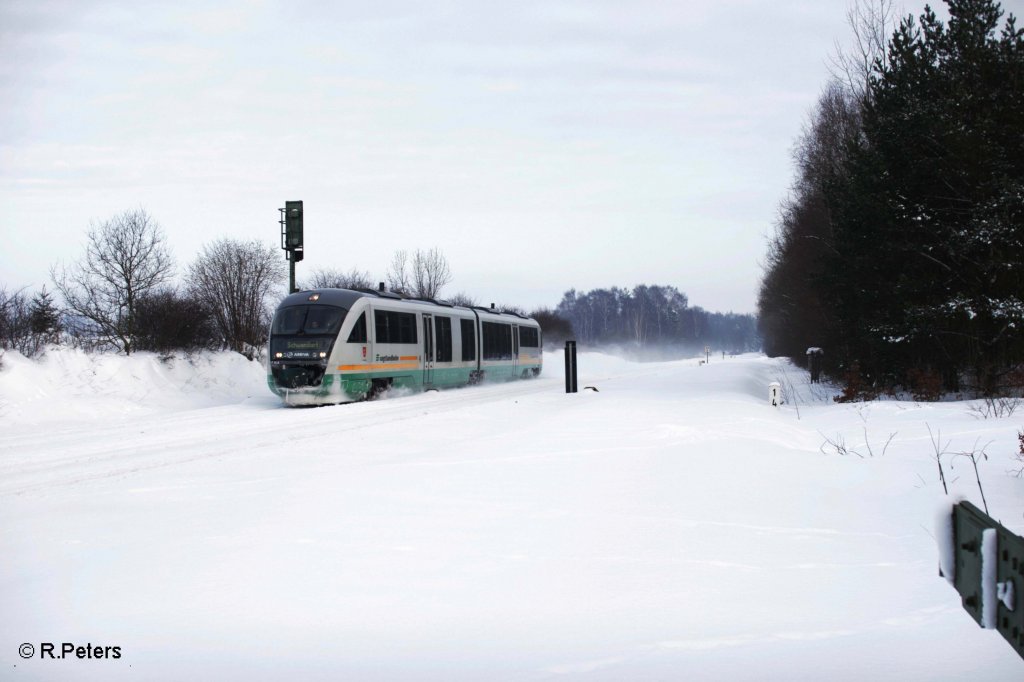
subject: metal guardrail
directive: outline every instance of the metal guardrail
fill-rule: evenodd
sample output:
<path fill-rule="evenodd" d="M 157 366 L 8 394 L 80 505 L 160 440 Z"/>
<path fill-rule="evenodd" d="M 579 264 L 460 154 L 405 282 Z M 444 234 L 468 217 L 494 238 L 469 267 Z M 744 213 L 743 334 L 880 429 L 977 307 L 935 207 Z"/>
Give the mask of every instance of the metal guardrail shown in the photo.
<path fill-rule="evenodd" d="M 964 501 L 953 506 L 952 513 L 952 526 L 953 586 L 962 597 L 962 606 L 981 627 L 995 629 L 1004 637 L 1020 656 L 1024 659 L 1024 538 L 1011 532 L 971 503 Z"/>

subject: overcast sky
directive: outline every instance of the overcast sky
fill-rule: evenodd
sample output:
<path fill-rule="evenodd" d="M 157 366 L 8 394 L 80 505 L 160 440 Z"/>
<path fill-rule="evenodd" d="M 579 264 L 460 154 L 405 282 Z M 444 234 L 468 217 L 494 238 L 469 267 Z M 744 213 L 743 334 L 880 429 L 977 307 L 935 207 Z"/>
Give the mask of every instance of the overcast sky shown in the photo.
<path fill-rule="evenodd" d="M 446 293 L 463 291 L 481 301 L 555 306 L 565 290 L 656 283 L 677 286 L 696 306 L 752 313 L 765 243 L 792 176 L 790 149 L 828 76 L 827 62 L 835 41 L 847 39 L 846 0 L 561 1 L 189 2 L 0 1 L 0 286 L 46 285 L 50 264 L 79 257 L 88 227 L 128 208 L 144 207 L 162 224 L 182 272 L 206 242 L 225 237 L 279 242 L 278 209 L 287 200 L 304 200 L 307 255 L 298 277 L 316 267 L 359 268 L 381 280 L 394 250 L 438 247 L 447 255 L 455 278 Z M 1022 0 L 1003 4 L 1020 16 Z"/>

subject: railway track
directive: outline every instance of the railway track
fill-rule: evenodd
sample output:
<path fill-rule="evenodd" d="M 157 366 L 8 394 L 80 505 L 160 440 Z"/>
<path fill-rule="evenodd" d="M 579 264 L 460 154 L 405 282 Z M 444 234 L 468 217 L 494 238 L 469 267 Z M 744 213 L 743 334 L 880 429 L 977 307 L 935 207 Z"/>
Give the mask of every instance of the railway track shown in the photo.
<path fill-rule="evenodd" d="M 560 389 L 560 379 L 542 377 L 534 380 L 471 387 L 315 408 L 285 408 L 276 403 L 245 404 L 183 411 L 97 425 L 76 424 L 40 434 L 39 429 L 6 435 L 0 445 L 0 497 L 44 492 L 49 489 L 218 458 L 240 458 L 258 456 L 274 451 L 301 452 L 304 446 L 326 438 L 341 439 L 356 432 L 380 428 L 397 422 Z"/>

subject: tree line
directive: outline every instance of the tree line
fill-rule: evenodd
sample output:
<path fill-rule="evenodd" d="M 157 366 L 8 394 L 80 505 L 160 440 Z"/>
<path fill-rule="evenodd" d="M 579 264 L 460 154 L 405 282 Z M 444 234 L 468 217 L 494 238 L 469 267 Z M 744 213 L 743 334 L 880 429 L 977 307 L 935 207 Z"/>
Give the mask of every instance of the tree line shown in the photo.
<path fill-rule="evenodd" d="M 211 349 L 229 349 L 254 358 L 266 343 L 274 304 L 285 291 L 286 262 L 275 248 L 261 242 L 223 239 L 207 244 L 185 270 L 180 284 L 174 282 L 177 269 L 161 226 L 145 210 L 137 209 L 124 212 L 88 229 L 84 253 L 77 261 L 51 267 L 51 280 L 64 305 L 60 305 L 45 287 L 31 299 L 24 290 L 9 292 L 0 285 L 0 348 L 15 349 L 30 357 L 37 354 L 48 344 L 67 342 L 78 347 L 121 352 L 152 351 L 163 354 Z M 540 308 L 528 314 L 540 323 L 548 347 L 558 347 L 570 338 L 590 346 L 618 346 L 660 355 L 690 353 L 709 344 L 717 351 L 741 352 L 759 349 L 760 345 L 753 316 L 713 313 L 689 305 L 687 297 L 674 287 L 639 285 L 630 290 L 615 287 L 582 293 L 567 291 L 556 309 Z M 375 283 L 367 270 L 314 269 L 298 289 L 337 288 L 376 290 L 381 286 L 407 297 L 436 300 L 453 277 L 444 253 L 437 249 L 395 252 L 384 281 Z M 461 291 L 447 298 L 447 302 L 470 307 L 478 303 Z M 526 310 L 514 304 L 502 304 L 494 307 L 526 316 Z"/>
<path fill-rule="evenodd" d="M 143 209 L 125 211 L 89 229 L 83 255 L 76 262 L 52 266 L 50 276 L 62 304 L 45 287 L 32 298 L 23 289 L 10 292 L 0 285 L 0 348 L 15 349 L 28 356 L 36 355 L 48 344 L 66 342 L 82 348 L 122 352 L 151 351 L 163 354 L 208 349 L 229 349 L 253 358 L 266 343 L 273 306 L 285 291 L 285 261 L 275 248 L 261 242 L 223 239 L 207 244 L 185 269 L 181 284 L 175 284 L 176 266 L 161 226 Z M 557 348 L 569 338 L 590 346 L 625 346 L 635 350 L 656 349 L 677 354 L 710 345 L 717 351 L 743 352 L 761 347 L 752 315 L 711 313 L 689 305 L 687 297 L 674 287 L 640 285 L 630 290 L 617 287 L 581 293 L 567 291 L 556 309 L 540 308 L 528 314 L 540 322 L 548 346 Z M 442 252 L 438 249 L 396 252 L 386 273 L 386 289 L 409 297 L 436 299 L 452 278 L 450 267 Z M 367 271 L 328 269 L 313 270 L 299 288 L 340 288 L 376 290 L 378 286 Z M 472 297 L 460 291 L 446 300 L 457 305 L 478 305 Z M 524 309 L 513 304 L 496 305 L 497 309 L 527 315 Z"/>
<path fill-rule="evenodd" d="M 185 271 L 181 284 L 175 284 L 176 266 L 162 228 L 145 210 L 133 208 L 88 229 L 83 256 L 70 264 L 53 265 L 49 274 L 63 305 L 45 287 L 32 298 L 24 289 L 9 291 L 0 285 L 0 348 L 17 350 L 28 356 L 36 355 L 48 344 L 65 342 L 92 350 L 112 349 L 118 352 L 154 351 L 163 354 L 211 349 L 229 349 L 253 358 L 266 343 L 273 306 L 285 292 L 286 263 L 274 247 L 258 241 L 223 239 L 207 244 Z M 444 255 L 436 249 L 396 252 L 386 276 L 392 290 L 406 296 L 434 299 L 451 279 L 450 268 Z M 300 289 L 331 287 L 366 289 L 377 288 L 366 271 L 315 270 Z M 456 295 L 465 303 L 473 304 L 465 294 Z"/>
<path fill-rule="evenodd" d="M 1024 34 L 993 0 L 947 0 L 949 19 L 944 23 L 927 7 L 917 20 L 909 16 L 896 23 L 889 0 L 863 1 L 850 12 L 857 48 L 836 60 L 840 67 L 822 94 L 794 151 L 797 176 L 791 195 L 782 204 L 776 234 L 770 242 L 757 306 L 766 353 L 802 360 L 808 346 L 824 347 L 824 370 L 846 381 L 846 398 L 861 398 L 901 387 L 934 397 L 943 391 L 971 391 L 988 396 L 1024 388 L 1024 58 Z"/>
<path fill-rule="evenodd" d="M 618 287 L 598 289 L 583 293 L 574 289 L 565 293 L 555 312 L 569 322 L 578 343 L 594 346 L 615 345 L 643 351 L 657 350 L 660 354 L 685 354 L 711 346 L 717 351 L 742 352 L 759 350 L 761 345 L 754 316 L 745 314 L 707 312 L 702 308 L 689 306 L 688 297 L 673 286 L 639 285 L 630 290 Z"/>
<path fill-rule="evenodd" d="M 220 239 L 206 245 L 185 269 L 181 284 L 175 282 L 177 269 L 162 227 L 145 210 L 133 208 L 88 229 L 84 253 L 76 262 L 54 265 L 49 273 L 60 302 L 45 285 L 33 296 L 23 288 L 10 291 L 0 284 L 0 349 L 14 349 L 29 357 L 39 354 L 47 345 L 63 343 L 89 350 L 112 350 L 126 354 L 149 350 L 165 355 L 178 351 L 230 349 L 253 359 L 266 343 L 274 305 L 286 291 L 286 263 L 274 247 L 255 240 Z M 376 283 L 367 270 L 314 269 L 298 289 L 330 287 L 375 290 L 381 285 L 405 297 L 436 299 L 452 278 L 449 262 L 439 249 L 395 252 L 383 282 Z M 572 336 L 566 323 L 548 310 L 541 313 L 555 338 Z M 472 297 L 460 291 L 447 299 L 457 305 L 478 305 Z M 523 313 L 517 306 L 507 305 L 498 308 Z"/>
<path fill-rule="evenodd" d="M 64 304 L 61 309 L 49 298 L 46 309 L 54 323 L 49 332 L 49 338 L 63 338 L 90 349 L 110 348 L 126 354 L 142 350 L 166 353 L 176 350 L 227 348 L 253 357 L 264 340 L 270 314 L 269 297 L 280 286 L 285 274 L 284 264 L 274 248 L 260 242 L 223 239 L 205 245 L 185 271 L 182 285 L 175 284 L 176 266 L 162 228 L 145 210 L 132 208 L 88 229 L 84 255 L 72 264 L 57 264 L 50 269 L 51 279 Z M 32 341 L 28 350 L 38 351 L 38 344 Z"/>

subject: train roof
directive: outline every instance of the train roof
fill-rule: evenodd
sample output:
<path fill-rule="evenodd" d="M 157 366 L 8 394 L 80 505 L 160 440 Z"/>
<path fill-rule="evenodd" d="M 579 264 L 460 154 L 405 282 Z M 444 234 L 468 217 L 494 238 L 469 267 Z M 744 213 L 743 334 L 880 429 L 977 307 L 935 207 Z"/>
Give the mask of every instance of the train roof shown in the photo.
<path fill-rule="evenodd" d="M 535 322 L 532 318 L 510 311 L 505 311 L 479 306 L 458 306 L 446 301 L 440 300 L 405 297 L 393 292 L 383 292 L 369 289 L 361 290 L 330 288 L 319 288 L 296 292 L 285 297 L 279 304 L 278 308 L 307 304 L 313 302 L 347 308 L 351 308 L 360 298 L 374 298 L 383 300 L 435 306 L 466 311 L 476 310 L 484 314 L 498 316 L 512 316 L 526 321 Z"/>
<path fill-rule="evenodd" d="M 450 302 L 408 297 L 392 292 L 364 289 L 316 288 L 294 293 L 284 298 L 278 307 L 284 307 L 315 302 L 349 308 L 357 301 L 362 298 L 373 298 L 394 301 L 425 304 L 431 304 L 450 308 L 455 307 Z"/>
<path fill-rule="evenodd" d="M 359 299 L 370 296 L 370 293 L 346 289 L 320 288 L 297 292 L 287 296 L 279 303 L 278 308 L 286 307 L 314 302 L 342 307 L 349 308 Z"/>

